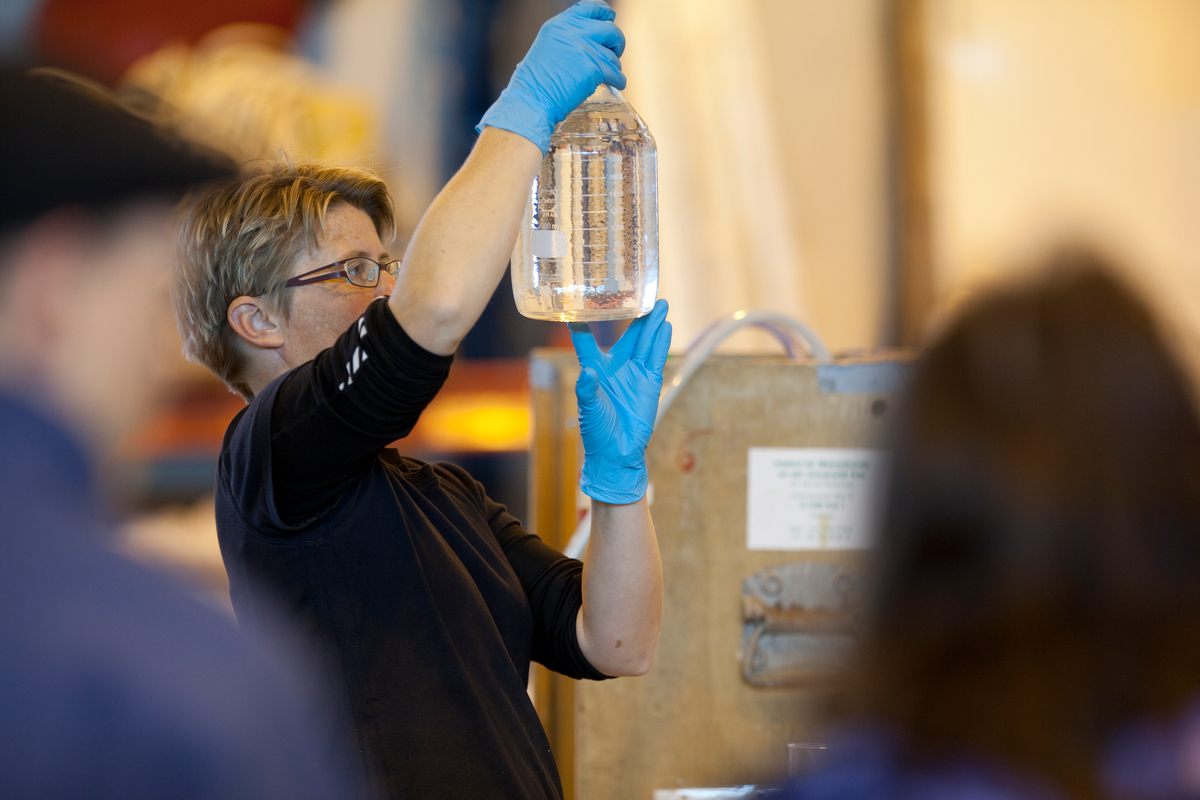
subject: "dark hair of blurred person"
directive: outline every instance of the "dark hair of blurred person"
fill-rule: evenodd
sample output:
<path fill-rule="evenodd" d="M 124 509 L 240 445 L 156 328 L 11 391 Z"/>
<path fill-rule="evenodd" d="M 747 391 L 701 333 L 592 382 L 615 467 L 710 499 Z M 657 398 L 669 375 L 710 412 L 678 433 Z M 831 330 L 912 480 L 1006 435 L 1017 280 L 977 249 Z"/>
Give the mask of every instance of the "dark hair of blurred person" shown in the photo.
<path fill-rule="evenodd" d="M 1102 259 L 1083 250 L 1061 250 L 1041 277 L 982 297 L 952 323 L 922 357 L 894 432 L 892 474 L 875 562 L 874 590 L 857 699 L 862 717 L 881 724 L 872 734 L 851 737 L 806 789 L 811 797 L 1019 797 L 1065 795 L 1076 797 L 1187 797 L 1187 733 L 1200 734 L 1200 716 L 1188 723 L 1187 705 L 1200 697 L 1200 431 L 1189 381 L 1167 347 L 1151 312 L 1119 281 Z M 1200 787 L 1199 752 L 1193 756 L 1191 792 Z"/>
<path fill-rule="evenodd" d="M 111 449 L 145 413 L 152 389 L 158 315 L 170 314 L 166 278 L 173 251 L 172 203 L 192 186 L 232 174 L 232 166 L 167 135 L 121 109 L 100 93 L 60 76 L 28 76 L 0 68 L 0 174 L 4 175 L 0 209 L 0 567 L 0 796 L 18 798 L 355 798 L 362 792 L 304 667 L 283 658 L 284 636 L 268 642 L 242 638 L 228 619 L 185 596 L 173 583 L 106 551 L 108 531 L 96 483 Z"/>

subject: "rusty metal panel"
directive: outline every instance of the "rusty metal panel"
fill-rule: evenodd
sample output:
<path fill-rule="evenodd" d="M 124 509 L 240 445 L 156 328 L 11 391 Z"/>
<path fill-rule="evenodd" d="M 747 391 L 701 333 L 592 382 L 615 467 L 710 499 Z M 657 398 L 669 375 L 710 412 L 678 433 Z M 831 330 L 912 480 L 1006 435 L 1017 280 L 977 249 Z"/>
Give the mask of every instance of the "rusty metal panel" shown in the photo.
<path fill-rule="evenodd" d="M 832 564 L 805 559 L 779 564 L 753 574 L 743 580 L 741 602 L 744 627 L 741 650 L 742 677 L 750 685 L 767 688 L 783 688 L 827 680 L 830 672 L 844 667 L 858 642 L 863 624 L 864 581 L 860 570 L 849 564 Z"/>
<path fill-rule="evenodd" d="M 571 682 L 554 675 L 553 684 L 574 684 L 573 742 L 566 736 L 566 721 L 559 715 L 552 740 L 568 794 L 576 800 L 651 799 L 654 790 L 704 786 L 733 786 L 785 777 L 787 741 L 809 740 L 822 720 L 829 693 L 818 662 L 853 635 L 853 604 L 837 594 L 857 583 L 858 551 L 751 551 L 746 548 L 747 455 L 749 447 L 815 447 L 870 448 L 878 445 L 891 408 L 895 381 L 885 368 L 860 370 L 857 362 L 840 362 L 834 367 L 779 358 L 715 357 L 702 367 L 661 422 L 648 450 L 653 513 L 664 568 L 664 618 L 655 664 L 646 676 L 603 682 Z M 561 431 L 574 411 L 573 381 L 577 370 L 569 354 L 558 354 Z M 755 667 L 755 650 L 747 651 L 748 631 L 764 623 L 754 647 L 764 651 Z M 579 447 L 573 444 L 573 466 L 578 469 Z M 796 589 L 796 580 L 809 580 L 812 586 Z M 840 662 L 836 655 L 825 665 L 827 669 Z M 771 575 L 786 585 L 774 588 Z M 812 587 L 824 580 L 828 590 Z"/>

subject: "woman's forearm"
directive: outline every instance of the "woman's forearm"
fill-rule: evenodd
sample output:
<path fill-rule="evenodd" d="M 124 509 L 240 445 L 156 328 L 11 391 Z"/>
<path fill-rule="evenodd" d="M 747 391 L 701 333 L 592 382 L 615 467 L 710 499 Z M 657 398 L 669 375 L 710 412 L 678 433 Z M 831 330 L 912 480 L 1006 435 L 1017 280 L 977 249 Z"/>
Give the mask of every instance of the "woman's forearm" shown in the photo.
<path fill-rule="evenodd" d="M 610 676 L 642 675 L 650 668 L 657 642 L 662 616 L 662 573 L 656 538 L 647 501 L 645 497 L 634 504 L 616 505 L 593 500 L 591 532 L 583 575 L 583 604 L 577 619 L 577 633 L 582 652 L 596 669 Z"/>

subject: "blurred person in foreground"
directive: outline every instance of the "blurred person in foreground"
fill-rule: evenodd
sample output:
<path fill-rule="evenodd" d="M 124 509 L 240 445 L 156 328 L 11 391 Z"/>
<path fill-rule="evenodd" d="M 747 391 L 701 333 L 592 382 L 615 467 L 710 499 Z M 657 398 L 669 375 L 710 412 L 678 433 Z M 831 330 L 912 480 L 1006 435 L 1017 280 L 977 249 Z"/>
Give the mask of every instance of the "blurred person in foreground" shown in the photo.
<path fill-rule="evenodd" d="M 146 411 L 173 242 L 172 204 L 193 185 L 229 175 L 231 166 L 167 136 L 97 95 L 63 80 L 0 70 L 0 155 L 4 191 L 0 199 L 0 567 L 0 796 L 7 798 L 356 799 L 362 788 L 303 670 L 280 660 L 281 640 L 267 644 L 243 638 L 225 616 L 201 606 L 165 579 L 110 553 L 100 478 L 112 450 Z"/>
<path fill-rule="evenodd" d="M 953 322 L 922 357 L 894 431 L 892 475 L 875 561 L 872 609 L 856 695 L 863 724 L 834 741 L 825 768 L 800 785 L 799 798 L 1179 798 L 1200 796 L 1200 432 L 1191 383 L 1165 343 L 1151 312 L 1093 255 L 1074 249 L 1055 256 L 1043 277 L 981 297 Z"/>
<path fill-rule="evenodd" d="M 250 403 L 228 427 L 218 469 L 216 495 L 217 526 L 235 608 L 243 624 L 256 625 L 258 612 L 248 588 L 267 585 L 340 663 L 343 696 L 357 723 L 365 766 L 392 797 L 560 798 L 563 790 L 546 735 L 526 689 L 531 659 L 572 677 L 596 679 L 645 673 L 654 655 L 661 613 L 661 568 L 646 496 L 645 451 L 653 425 L 671 335 L 664 302 L 633 324 L 609 353 L 602 353 L 586 329 L 572 333 L 583 368 L 577 391 L 585 450 L 582 489 L 595 500 L 587 565 L 562 555 L 531 535 L 462 468 L 401 457 L 389 444 L 406 435 L 445 381 L 456 348 L 477 320 L 503 275 L 522 213 L 554 127 L 603 81 L 624 88 L 618 57 L 625 44 L 608 5 L 582 1 L 546 23 L 502 96 L 484 117 L 474 152 L 425 213 L 401 265 L 386 251 L 394 223 L 386 186 L 371 173 L 301 164 L 259 165 L 239 179 L 198 194 L 184 223 L 174 302 L 188 356 L 208 366 Z"/>

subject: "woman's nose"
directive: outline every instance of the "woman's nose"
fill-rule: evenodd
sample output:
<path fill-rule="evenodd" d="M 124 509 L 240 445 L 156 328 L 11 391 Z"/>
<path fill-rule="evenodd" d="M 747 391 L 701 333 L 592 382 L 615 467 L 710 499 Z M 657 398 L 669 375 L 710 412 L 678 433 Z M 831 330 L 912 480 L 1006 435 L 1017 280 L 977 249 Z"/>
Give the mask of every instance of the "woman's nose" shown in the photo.
<path fill-rule="evenodd" d="M 395 287 L 396 279 L 387 271 L 383 270 L 376 288 L 376 296 L 389 296 Z"/>

